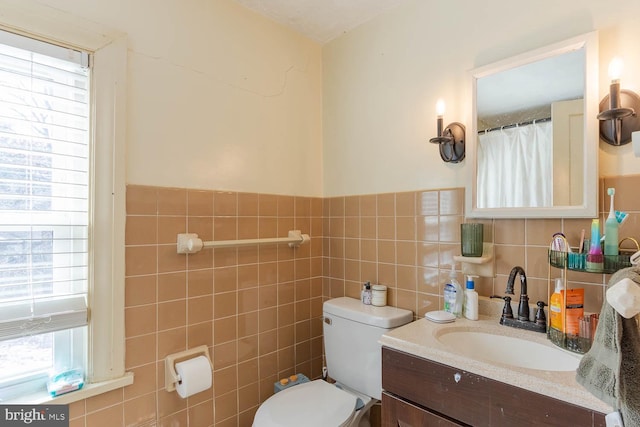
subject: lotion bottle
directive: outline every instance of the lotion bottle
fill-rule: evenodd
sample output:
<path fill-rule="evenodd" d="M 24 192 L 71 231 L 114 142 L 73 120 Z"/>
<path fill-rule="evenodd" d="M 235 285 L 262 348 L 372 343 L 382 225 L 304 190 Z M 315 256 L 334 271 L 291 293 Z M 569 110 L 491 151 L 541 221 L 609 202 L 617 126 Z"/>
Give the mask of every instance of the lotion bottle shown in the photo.
<path fill-rule="evenodd" d="M 463 290 L 456 277 L 455 264 L 452 264 L 449 280 L 444 289 L 444 311 L 448 312 L 458 317 L 462 317 L 462 307 L 464 299 Z"/>
<path fill-rule="evenodd" d="M 475 290 L 474 278 L 478 276 L 468 275 L 466 283 L 466 289 L 464 293 L 464 315 L 467 319 L 472 320 L 478 320 L 478 294 Z"/>

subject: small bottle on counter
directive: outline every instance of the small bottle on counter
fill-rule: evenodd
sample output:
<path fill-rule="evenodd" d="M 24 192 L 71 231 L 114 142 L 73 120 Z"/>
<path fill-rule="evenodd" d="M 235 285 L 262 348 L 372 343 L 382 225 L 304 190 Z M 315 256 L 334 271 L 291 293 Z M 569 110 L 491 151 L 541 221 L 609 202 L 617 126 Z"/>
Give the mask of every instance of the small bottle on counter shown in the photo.
<path fill-rule="evenodd" d="M 363 288 L 361 292 L 361 299 L 363 304 L 367 305 L 371 305 L 372 303 L 372 292 L 370 282 L 365 282 L 367 283 L 363 284 Z"/>
<path fill-rule="evenodd" d="M 464 293 L 464 315 L 467 319 L 472 320 L 478 320 L 478 294 L 475 289 L 474 277 L 478 276 L 468 275 L 466 283 L 466 289 Z"/>

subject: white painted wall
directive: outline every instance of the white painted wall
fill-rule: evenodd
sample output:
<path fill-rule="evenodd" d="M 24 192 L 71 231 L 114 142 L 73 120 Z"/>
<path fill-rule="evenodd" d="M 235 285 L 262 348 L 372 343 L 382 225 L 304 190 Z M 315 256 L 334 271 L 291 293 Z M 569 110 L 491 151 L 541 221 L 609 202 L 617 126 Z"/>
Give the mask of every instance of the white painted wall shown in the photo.
<path fill-rule="evenodd" d="M 352 31 L 323 47 L 242 7 L 231 0 L 0 0 L 0 23 L 18 23 L 12 8 L 34 15 L 23 20 L 43 29 L 54 25 L 84 26 L 89 36 L 100 40 L 103 32 L 128 34 L 127 182 L 133 184 L 230 190 L 313 196 L 374 193 L 465 186 L 470 168 L 466 163 L 451 165 L 440 161 L 436 146 L 426 141 L 435 134 L 435 101 L 441 96 L 447 103 L 446 120 L 470 124 L 471 99 L 468 70 L 503 58 L 596 29 L 600 31 L 600 95 L 608 93 L 607 64 L 614 55 L 623 55 L 626 65 L 622 87 L 640 91 L 640 1 L 621 0 L 614 5 L 600 0 L 543 0 L 535 2 L 452 0 L 413 0 Z M 634 157 L 630 146 L 614 148 L 601 143 L 600 175 L 640 174 L 640 159 Z"/>
<path fill-rule="evenodd" d="M 91 29 L 106 27 L 128 35 L 127 182 L 132 184 L 318 196 L 322 195 L 321 46 L 229 0 L 43 0 L 37 1 L 1 0 L 0 22 L 11 25 L 20 20 L 29 25 L 38 20 L 36 27 L 46 33 L 62 18 L 70 25 L 83 25 Z M 11 8 L 32 16 L 21 20 L 6 13 Z"/>
<path fill-rule="evenodd" d="M 444 122 L 459 121 L 470 127 L 471 111 L 470 70 L 504 58 L 594 30 L 599 30 L 600 58 L 600 95 L 608 93 L 607 67 L 611 58 L 620 54 L 626 63 L 621 87 L 640 91 L 640 52 L 637 47 L 640 36 L 640 1 L 622 0 L 614 4 L 596 0 L 574 0 L 525 2 L 506 0 L 477 1 L 467 0 L 409 0 L 406 4 L 325 45 L 323 49 L 323 109 L 324 195 L 329 196 L 465 186 L 471 167 L 465 162 L 456 165 L 446 164 L 439 157 L 437 145 L 426 142 L 436 134 L 435 103 L 441 96 L 447 104 Z M 633 157 L 631 145 L 614 148 L 600 142 L 600 174 L 604 176 L 640 173 L 640 159 Z"/>

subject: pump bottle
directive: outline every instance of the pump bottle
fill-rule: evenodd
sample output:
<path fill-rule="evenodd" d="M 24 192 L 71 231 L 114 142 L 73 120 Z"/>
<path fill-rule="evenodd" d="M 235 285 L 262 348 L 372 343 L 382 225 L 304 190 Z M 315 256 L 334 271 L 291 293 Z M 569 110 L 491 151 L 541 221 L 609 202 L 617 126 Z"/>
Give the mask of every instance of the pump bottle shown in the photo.
<path fill-rule="evenodd" d="M 564 284 L 562 278 L 555 278 L 555 288 L 554 292 L 551 297 L 549 306 L 550 310 L 550 323 L 551 327 L 561 332 L 565 333 L 564 326 L 564 298 L 563 294 L 564 288 Z"/>
<path fill-rule="evenodd" d="M 463 290 L 456 277 L 455 264 L 452 264 L 449 280 L 444 289 L 444 311 L 448 312 L 458 317 L 462 317 L 462 308 L 464 299 Z"/>
<path fill-rule="evenodd" d="M 474 278 L 478 276 L 468 275 L 466 283 L 466 289 L 464 293 L 464 315 L 467 319 L 472 320 L 478 320 L 478 294 L 475 290 Z"/>
<path fill-rule="evenodd" d="M 371 287 L 370 282 L 367 282 L 363 284 L 363 288 L 361 292 L 361 300 L 363 304 L 367 305 L 371 305 L 372 303 L 372 291 Z"/>
<path fill-rule="evenodd" d="M 563 279 L 561 278 L 555 278 L 555 289 L 550 299 L 549 306 L 550 327 L 548 332 L 550 340 L 557 345 L 564 346 L 565 322 L 564 284 Z"/>

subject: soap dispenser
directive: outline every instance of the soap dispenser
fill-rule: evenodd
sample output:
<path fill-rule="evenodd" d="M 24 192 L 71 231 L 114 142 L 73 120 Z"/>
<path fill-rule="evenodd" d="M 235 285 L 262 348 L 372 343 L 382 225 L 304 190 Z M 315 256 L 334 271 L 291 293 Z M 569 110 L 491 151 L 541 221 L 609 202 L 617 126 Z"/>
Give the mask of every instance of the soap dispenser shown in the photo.
<path fill-rule="evenodd" d="M 548 335 L 550 340 L 555 344 L 562 347 L 565 347 L 565 331 L 566 310 L 565 299 L 565 288 L 563 278 L 555 278 L 555 290 L 550 299 L 549 304 L 549 326 Z"/>
<path fill-rule="evenodd" d="M 551 328 L 564 334 L 565 332 L 565 312 L 564 289 L 564 282 L 562 278 L 555 278 L 555 288 L 554 292 L 551 296 L 549 305 L 550 321 L 550 326 Z"/>
<path fill-rule="evenodd" d="M 371 287 L 370 282 L 367 282 L 363 284 L 363 288 L 361 292 L 361 300 L 363 304 L 368 305 L 372 305 L 372 291 Z"/>
<path fill-rule="evenodd" d="M 466 289 L 464 293 L 464 315 L 467 319 L 472 320 L 478 320 L 478 294 L 475 290 L 474 278 L 478 276 L 468 275 L 466 283 Z"/>
<path fill-rule="evenodd" d="M 463 290 L 456 277 L 455 264 L 452 264 L 449 280 L 444 289 L 444 311 L 448 312 L 458 317 L 462 317 L 462 309 L 464 298 Z"/>

